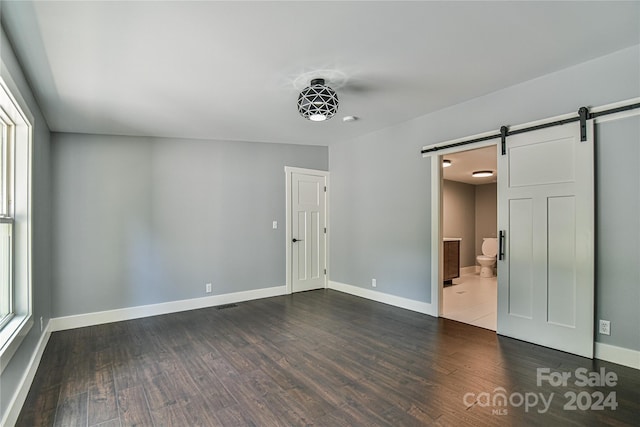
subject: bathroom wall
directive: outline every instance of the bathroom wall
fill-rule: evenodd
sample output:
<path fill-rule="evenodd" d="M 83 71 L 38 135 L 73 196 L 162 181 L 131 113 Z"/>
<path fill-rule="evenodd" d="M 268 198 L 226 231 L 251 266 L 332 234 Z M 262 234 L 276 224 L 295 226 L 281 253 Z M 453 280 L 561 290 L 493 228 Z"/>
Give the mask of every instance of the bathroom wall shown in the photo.
<path fill-rule="evenodd" d="M 483 238 L 488 237 L 497 237 L 497 183 L 491 183 L 475 186 L 475 253 L 479 255 L 482 251 Z"/>
<path fill-rule="evenodd" d="M 460 260 L 462 268 L 477 265 L 476 256 L 482 253 L 483 237 L 497 237 L 497 185 L 493 183 L 480 185 L 474 185 L 448 180 L 443 180 L 443 237 L 462 237 Z"/>
<path fill-rule="evenodd" d="M 476 225 L 475 215 L 476 203 L 476 192 L 473 185 L 443 179 L 443 237 L 458 237 L 462 238 L 460 246 L 460 267 L 472 266 L 476 264 L 476 254 L 475 250 L 476 242 L 476 233 L 475 229 Z"/>

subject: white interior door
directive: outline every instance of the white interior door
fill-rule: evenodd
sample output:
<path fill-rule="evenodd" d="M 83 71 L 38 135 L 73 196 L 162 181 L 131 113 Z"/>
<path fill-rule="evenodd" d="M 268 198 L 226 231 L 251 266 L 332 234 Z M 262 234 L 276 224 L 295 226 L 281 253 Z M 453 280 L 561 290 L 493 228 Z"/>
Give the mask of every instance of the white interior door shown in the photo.
<path fill-rule="evenodd" d="M 291 198 L 292 206 L 291 223 L 292 283 L 292 292 L 298 292 L 325 287 L 326 269 L 325 257 L 326 237 L 326 214 L 325 210 L 326 200 L 326 177 L 300 173 L 292 173 Z"/>
<path fill-rule="evenodd" d="M 588 357 L 593 358 L 594 292 L 594 194 L 593 122 L 587 121 L 587 141 L 581 142 L 578 122 L 515 135 L 507 137 L 506 155 L 498 154 L 498 221 L 504 258 L 498 260 L 498 309 L 497 330 L 499 334 Z"/>

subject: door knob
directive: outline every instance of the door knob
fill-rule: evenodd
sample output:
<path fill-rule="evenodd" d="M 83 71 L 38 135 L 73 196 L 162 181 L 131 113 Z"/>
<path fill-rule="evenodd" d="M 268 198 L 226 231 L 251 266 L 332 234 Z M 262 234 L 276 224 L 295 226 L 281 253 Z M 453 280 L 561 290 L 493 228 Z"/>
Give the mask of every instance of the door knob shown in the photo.
<path fill-rule="evenodd" d="M 304 241 L 300 239 L 293 238 L 292 241 L 294 243 L 301 241 Z"/>

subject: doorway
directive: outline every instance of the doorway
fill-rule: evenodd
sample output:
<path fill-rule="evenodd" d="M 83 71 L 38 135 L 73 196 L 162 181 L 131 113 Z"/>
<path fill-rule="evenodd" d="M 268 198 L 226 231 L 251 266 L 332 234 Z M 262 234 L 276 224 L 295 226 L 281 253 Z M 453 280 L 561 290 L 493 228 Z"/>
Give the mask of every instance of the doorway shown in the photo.
<path fill-rule="evenodd" d="M 477 261 L 477 256 L 483 254 L 483 244 L 486 240 L 485 252 L 491 252 L 491 247 L 497 248 L 497 162 L 496 145 L 481 148 L 450 153 L 442 157 L 442 177 L 441 192 L 442 196 L 441 215 L 442 219 L 443 269 L 445 276 L 440 283 L 442 290 L 442 305 L 440 313 L 442 317 L 495 331 L 497 326 L 497 270 L 494 263 L 481 271 Z"/>
<path fill-rule="evenodd" d="M 285 167 L 286 181 L 286 285 L 287 293 L 306 291 L 316 289 L 325 288 L 327 284 L 327 230 L 328 172 L 308 169 Z"/>
<path fill-rule="evenodd" d="M 594 238 L 593 119 L 587 119 L 582 108 L 579 116 L 563 117 L 501 129 L 501 135 L 485 134 L 473 139 L 450 141 L 440 147 L 424 148 L 423 153 L 438 151 L 438 155 L 431 155 L 432 209 L 432 273 L 431 300 L 434 311 L 441 317 L 443 311 L 442 260 L 442 156 L 461 151 L 460 147 L 479 148 L 491 145 L 490 140 L 501 140 L 497 166 L 500 177 L 498 181 L 498 251 L 497 264 L 499 271 L 496 333 L 590 358 L 593 358 L 594 274 Z"/>

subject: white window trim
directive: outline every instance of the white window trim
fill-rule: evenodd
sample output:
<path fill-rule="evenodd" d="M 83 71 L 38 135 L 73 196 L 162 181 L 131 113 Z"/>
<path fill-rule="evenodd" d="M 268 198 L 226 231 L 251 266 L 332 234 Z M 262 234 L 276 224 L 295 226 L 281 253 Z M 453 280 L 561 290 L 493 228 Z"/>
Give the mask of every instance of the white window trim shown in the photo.
<path fill-rule="evenodd" d="M 15 173 L 24 173 L 13 182 L 16 191 L 26 191 L 26 199 L 22 202 L 19 211 L 14 209 L 14 239 L 21 238 L 21 244 L 14 247 L 14 281 L 14 300 L 16 312 L 9 322 L 0 329 L 0 374 L 3 372 L 33 326 L 32 277 L 32 161 L 32 154 L 33 116 L 27 107 L 26 103 L 20 94 L 15 83 L 8 74 L 3 73 L 0 77 L 0 104 L 4 111 L 16 125 L 16 160 Z M 22 217 L 20 224 L 20 231 L 16 225 L 18 216 Z M 7 69 L 2 62 L 0 67 L 3 71 Z M 13 210 L 16 204 L 14 195 Z M 20 149 L 17 144 L 24 144 Z M 16 164 L 21 161 L 20 167 Z M 23 172 L 18 172 L 21 167 Z"/>

